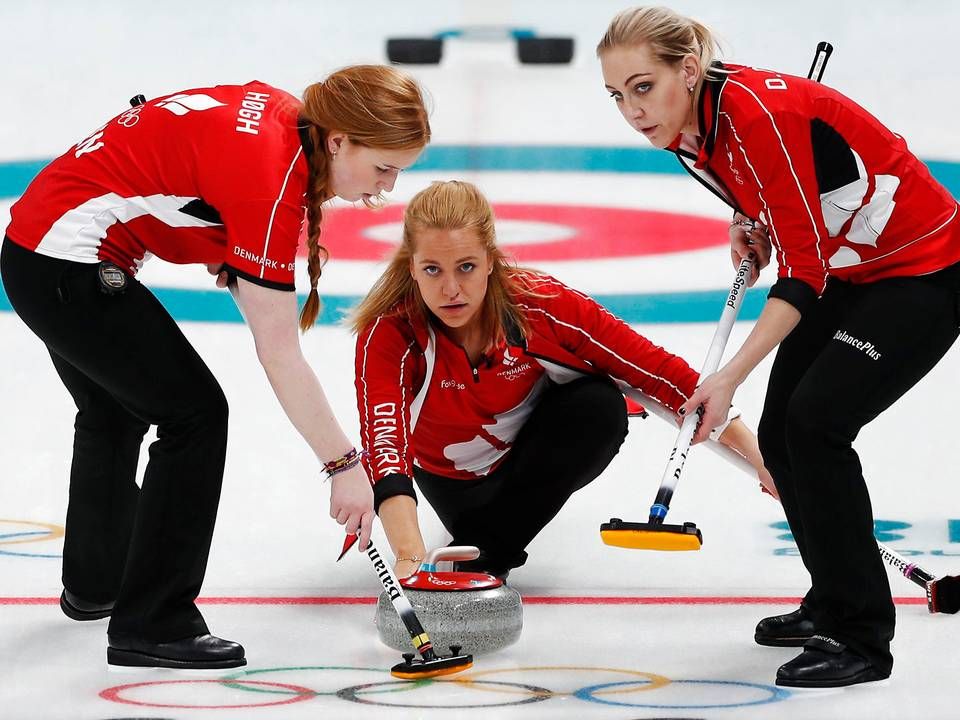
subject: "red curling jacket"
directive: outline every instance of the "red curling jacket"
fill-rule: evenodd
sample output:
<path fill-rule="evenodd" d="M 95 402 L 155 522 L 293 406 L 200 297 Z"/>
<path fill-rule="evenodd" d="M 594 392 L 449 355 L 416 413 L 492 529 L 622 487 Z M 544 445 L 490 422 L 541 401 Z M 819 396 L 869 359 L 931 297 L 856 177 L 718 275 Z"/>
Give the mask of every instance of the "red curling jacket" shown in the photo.
<path fill-rule="evenodd" d="M 769 295 L 788 301 L 801 311 L 823 292 L 829 276 L 859 284 L 897 276 L 929 274 L 960 261 L 960 226 L 957 203 L 910 151 L 904 139 L 886 128 L 863 108 L 831 88 L 813 81 L 770 71 L 728 64 L 717 66 L 727 71 L 719 80 L 705 82 L 699 105 L 699 139 L 681 134 L 669 147 L 691 173 L 737 210 L 767 225 L 779 267 L 779 276 Z"/>
<path fill-rule="evenodd" d="M 604 373 L 623 384 L 638 388 L 675 411 L 694 390 L 699 376 L 684 360 L 651 343 L 590 298 L 545 275 L 520 271 L 516 278 L 540 297 L 523 294 L 516 297 L 532 330 L 525 339 L 510 331 L 507 340 L 491 350 L 474 366 L 462 348 L 430 324 L 412 321 L 398 313 L 379 316 L 358 335 L 356 350 L 356 387 L 363 445 L 370 455 L 363 461 L 373 483 L 390 476 L 412 477 L 414 464 L 436 474 L 456 479 L 477 479 L 494 470 L 507 453 L 541 393 L 551 381 L 563 383 L 586 374 Z"/>
<path fill-rule="evenodd" d="M 310 140 L 298 130 L 299 100 L 281 90 L 256 81 L 243 85 L 226 85 L 188 90 L 151 100 L 123 111 L 44 168 L 13 207 L 6 234 L 14 242 L 37 253 L 80 263 L 112 262 L 132 275 L 153 255 L 174 263 L 222 263 L 233 273 L 253 283 L 293 292 L 295 259 L 305 207 L 309 170 L 304 144 Z"/>

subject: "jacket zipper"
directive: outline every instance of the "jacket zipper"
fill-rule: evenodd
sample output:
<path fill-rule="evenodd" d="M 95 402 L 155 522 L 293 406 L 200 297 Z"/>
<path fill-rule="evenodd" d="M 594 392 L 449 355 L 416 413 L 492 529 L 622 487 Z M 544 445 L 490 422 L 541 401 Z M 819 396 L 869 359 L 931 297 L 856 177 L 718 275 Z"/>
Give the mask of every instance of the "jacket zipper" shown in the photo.
<path fill-rule="evenodd" d="M 474 365 L 467 353 L 466 349 L 460 346 L 465 358 L 470 366 L 474 383 L 479 383 L 480 379 L 478 365 Z"/>
<path fill-rule="evenodd" d="M 694 171 L 684 160 L 684 156 L 678 151 L 673 152 L 687 173 L 736 212 L 742 212 L 741 208 L 733 201 L 733 195 L 721 181 L 708 171 L 703 171 L 710 174 L 710 180 L 716 184 L 716 186 Z"/>

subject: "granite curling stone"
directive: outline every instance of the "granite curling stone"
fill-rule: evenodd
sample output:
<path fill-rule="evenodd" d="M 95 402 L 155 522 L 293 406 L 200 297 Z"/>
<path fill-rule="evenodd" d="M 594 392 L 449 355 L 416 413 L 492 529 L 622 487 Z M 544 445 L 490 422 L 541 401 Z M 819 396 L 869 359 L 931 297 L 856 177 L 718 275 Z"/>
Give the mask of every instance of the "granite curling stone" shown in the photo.
<path fill-rule="evenodd" d="M 399 581 L 403 590 L 434 647 L 441 648 L 457 645 L 473 655 L 493 652 L 517 642 L 522 629 L 522 602 L 519 593 L 494 576 L 484 573 L 460 572 L 442 572 L 434 570 L 438 561 L 472 559 L 477 553 L 475 548 L 454 547 L 435 550 L 428 554 L 418 572 Z M 411 649 L 410 637 L 386 593 L 380 593 L 375 620 L 380 640 L 389 647 L 402 651 Z M 463 550 L 472 550 L 474 554 L 464 554 Z"/>

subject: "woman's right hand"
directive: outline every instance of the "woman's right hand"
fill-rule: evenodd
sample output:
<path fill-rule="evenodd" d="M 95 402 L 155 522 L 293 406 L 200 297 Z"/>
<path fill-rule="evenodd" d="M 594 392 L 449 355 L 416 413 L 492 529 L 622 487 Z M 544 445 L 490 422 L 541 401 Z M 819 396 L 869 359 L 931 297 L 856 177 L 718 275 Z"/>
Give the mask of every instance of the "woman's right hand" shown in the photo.
<path fill-rule="evenodd" d="M 702 379 L 701 383 L 683 405 L 679 408 L 678 413 L 685 417 L 690 413 L 696 412 L 699 406 L 703 404 L 703 414 L 690 444 L 697 444 L 707 439 L 714 428 L 718 427 L 725 422 L 738 384 L 731 379 L 728 374 L 721 370 Z"/>
<path fill-rule="evenodd" d="M 421 563 L 419 561 L 407 560 L 398 560 L 394 567 L 394 571 L 398 579 L 403 579 L 412 575 L 418 571 Z"/>
<path fill-rule="evenodd" d="M 728 426 L 718 438 L 720 442 L 742 455 L 753 467 L 757 473 L 761 491 L 779 501 L 779 496 L 772 476 L 765 466 L 756 435 L 747 427 L 739 417 L 730 422 Z"/>
<path fill-rule="evenodd" d="M 381 524 L 396 558 L 394 569 L 398 578 L 408 577 L 417 571 L 426 553 L 425 546 L 419 527 L 416 501 L 408 495 L 402 494 L 386 498 L 379 506 L 379 515 Z"/>
<path fill-rule="evenodd" d="M 729 229 L 731 249 L 731 259 L 735 269 L 739 267 L 742 260 L 753 252 L 754 260 L 748 285 L 752 287 L 758 278 L 760 270 L 768 265 L 771 257 L 771 244 L 767 228 L 758 221 L 752 221 L 741 213 L 736 213 Z"/>
<path fill-rule="evenodd" d="M 331 478 L 330 516 L 343 526 L 347 535 L 359 533 L 358 551 L 365 552 L 369 544 L 374 513 L 373 506 L 373 490 L 362 465 L 358 464 L 348 470 L 338 473 Z"/>

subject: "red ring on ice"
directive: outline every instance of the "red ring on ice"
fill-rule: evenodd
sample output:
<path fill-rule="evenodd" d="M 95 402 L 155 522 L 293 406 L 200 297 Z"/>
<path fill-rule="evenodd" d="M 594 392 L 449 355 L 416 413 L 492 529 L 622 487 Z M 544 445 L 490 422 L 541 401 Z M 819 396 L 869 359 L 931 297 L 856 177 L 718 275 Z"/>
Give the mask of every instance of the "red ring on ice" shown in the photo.
<path fill-rule="evenodd" d="M 500 239 L 501 247 L 521 262 L 612 258 L 683 252 L 722 245 L 728 243 L 727 222 L 695 215 L 649 210 L 587 206 L 503 203 L 493 205 L 497 220 L 518 226 L 528 224 L 542 235 L 511 245 L 510 232 Z M 335 258 L 345 260 L 382 260 L 392 252 L 395 242 L 370 236 L 371 230 L 381 238 L 386 225 L 396 224 L 394 240 L 398 241 L 404 206 L 391 205 L 379 211 L 372 211 L 362 207 L 337 207 L 324 210 L 322 242 Z M 306 255 L 305 227 L 301 237 L 300 256 Z"/>
<path fill-rule="evenodd" d="M 308 688 L 289 684 L 261 681 L 230 679 L 188 679 L 184 680 L 152 681 L 122 685 L 105 689 L 99 693 L 102 698 L 114 702 L 148 707 L 190 709 L 229 709 L 263 707 L 290 704 L 310 699 L 318 695 L 315 691 Z M 225 685 L 245 684 L 267 686 L 291 691 L 295 694 L 288 698 L 269 702 L 225 705 L 192 705 L 155 703 L 133 700 L 119 696 L 121 692 L 141 687 L 162 685 L 183 684 L 192 684 L 195 683 L 214 683 Z"/>

